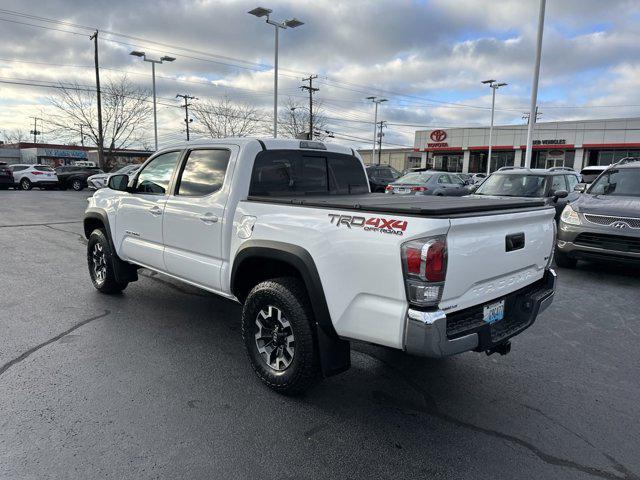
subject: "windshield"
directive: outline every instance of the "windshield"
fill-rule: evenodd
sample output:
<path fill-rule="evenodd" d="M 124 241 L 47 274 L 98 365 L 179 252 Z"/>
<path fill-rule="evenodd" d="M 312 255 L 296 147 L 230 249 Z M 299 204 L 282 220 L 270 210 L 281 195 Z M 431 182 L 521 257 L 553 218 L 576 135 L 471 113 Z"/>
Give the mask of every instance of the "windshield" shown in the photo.
<path fill-rule="evenodd" d="M 544 197 L 546 189 L 547 177 L 540 175 L 518 174 L 500 174 L 494 173 L 486 179 L 476 191 L 475 194 L 480 195 L 489 195 L 515 197 Z"/>
<path fill-rule="evenodd" d="M 582 178 L 582 182 L 585 183 L 592 183 L 600 174 L 604 170 L 588 170 L 586 169 L 581 171 Z"/>
<path fill-rule="evenodd" d="M 588 193 L 595 195 L 630 196 L 640 196 L 640 169 L 630 169 L 610 170 L 605 173 L 592 184 Z"/>
<path fill-rule="evenodd" d="M 426 183 L 432 175 L 432 174 L 421 172 L 412 172 L 414 173 L 409 173 L 399 178 L 396 182 L 399 183 Z"/>

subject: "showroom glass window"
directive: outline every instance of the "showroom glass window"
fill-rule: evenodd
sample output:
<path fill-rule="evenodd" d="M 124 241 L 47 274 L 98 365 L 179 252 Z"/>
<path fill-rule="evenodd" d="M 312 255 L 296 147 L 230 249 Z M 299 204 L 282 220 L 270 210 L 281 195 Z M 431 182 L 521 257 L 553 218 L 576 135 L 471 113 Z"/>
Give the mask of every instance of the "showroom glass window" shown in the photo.
<path fill-rule="evenodd" d="M 177 195 L 188 196 L 203 196 L 211 194 L 221 189 L 223 184 L 230 156 L 230 151 L 225 149 L 203 149 L 191 151 L 185 163 L 178 182 L 177 191 Z"/>
<path fill-rule="evenodd" d="M 135 190 L 137 193 L 156 194 L 160 195 L 165 194 L 170 182 L 171 177 L 179 159 L 181 151 L 175 151 L 162 154 L 156 157 L 142 169 L 138 177 Z"/>

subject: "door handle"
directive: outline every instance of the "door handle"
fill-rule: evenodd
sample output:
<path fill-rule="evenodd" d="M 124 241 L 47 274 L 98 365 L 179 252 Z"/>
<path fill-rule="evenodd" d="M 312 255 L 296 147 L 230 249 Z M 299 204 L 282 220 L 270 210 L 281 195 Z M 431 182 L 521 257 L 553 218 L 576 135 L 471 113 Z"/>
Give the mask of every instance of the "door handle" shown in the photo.
<path fill-rule="evenodd" d="M 206 224 L 210 224 L 217 223 L 219 219 L 218 217 L 211 213 L 206 213 L 200 216 L 199 215 L 199 219 Z"/>
<path fill-rule="evenodd" d="M 152 206 L 154 207 L 149 208 L 149 211 L 152 215 L 157 216 L 162 214 L 162 210 L 161 208 L 157 206 Z"/>

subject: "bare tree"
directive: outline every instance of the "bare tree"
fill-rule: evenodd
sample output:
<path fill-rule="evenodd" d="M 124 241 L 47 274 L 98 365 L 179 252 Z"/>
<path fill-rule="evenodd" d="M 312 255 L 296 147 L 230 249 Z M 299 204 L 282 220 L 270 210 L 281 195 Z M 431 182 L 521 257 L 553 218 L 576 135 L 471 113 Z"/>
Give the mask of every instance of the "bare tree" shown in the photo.
<path fill-rule="evenodd" d="M 279 110 L 278 121 L 279 129 L 283 132 L 285 137 L 295 138 L 309 131 L 309 110 L 306 104 L 298 101 L 292 97 L 288 97 L 284 106 Z M 327 135 L 326 130 L 327 121 L 321 102 L 314 102 L 313 120 L 314 128 L 314 138 L 323 140 Z"/>
<path fill-rule="evenodd" d="M 140 144 L 148 132 L 147 126 L 151 117 L 152 106 L 150 102 L 150 92 L 146 89 L 136 86 L 125 76 L 108 81 L 102 90 L 102 104 L 104 151 L 104 161 L 106 165 L 100 165 L 102 169 L 113 167 L 115 150 L 129 147 L 134 144 Z M 48 124 L 54 127 L 57 134 L 69 142 L 78 140 L 82 132 L 94 145 L 98 145 L 98 133 L 96 96 L 94 90 L 77 84 L 67 85 L 61 84 L 57 94 L 49 98 L 56 112 L 47 117 Z"/>
<path fill-rule="evenodd" d="M 29 141 L 29 136 L 24 130 L 17 128 L 19 129 L 7 130 L 2 130 L 2 138 L 4 142 L 9 143 L 17 143 Z"/>
<path fill-rule="evenodd" d="M 256 107 L 242 103 L 234 103 L 226 96 L 218 100 L 209 100 L 194 102 L 192 110 L 199 125 L 192 127 L 194 132 L 215 138 L 233 137 L 262 134 L 267 131 L 265 124 L 269 122 L 263 111 Z"/>

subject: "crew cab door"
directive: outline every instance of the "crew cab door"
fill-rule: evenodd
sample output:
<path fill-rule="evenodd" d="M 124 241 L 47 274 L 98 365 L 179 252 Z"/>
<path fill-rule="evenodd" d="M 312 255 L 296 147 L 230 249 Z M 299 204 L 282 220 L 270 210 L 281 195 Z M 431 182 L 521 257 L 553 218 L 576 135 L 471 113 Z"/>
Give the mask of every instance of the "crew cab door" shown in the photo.
<path fill-rule="evenodd" d="M 134 180 L 132 187 L 133 191 L 125 194 L 120 198 L 116 220 L 116 245 L 119 245 L 118 254 L 124 259 L 140 265 L 147 266 L 161 271 L 165 270 L 163 255 L 163 241 L 162 226 L 164 209 L 172 179 L 181 154 L 179 150 L 160 154 L 154 158 L 142 168 Z"/>
<path fill-rule="evenodd" d="M 224 216 L 226 203 L 228 198 L 231 173 L 228 168 L 231 159 L 238 155 L 238 146 L 222 146 L 214 148 L 195 148 L 188 151 L 183 160 L 177 176 L 175 188 L 165 204 L 163 231 L 165 249 L 164 256 L 167 272 L 180 278 L 213 290 L 220 290 L 223 263 L 222 232 L 226 221 Z"/>

